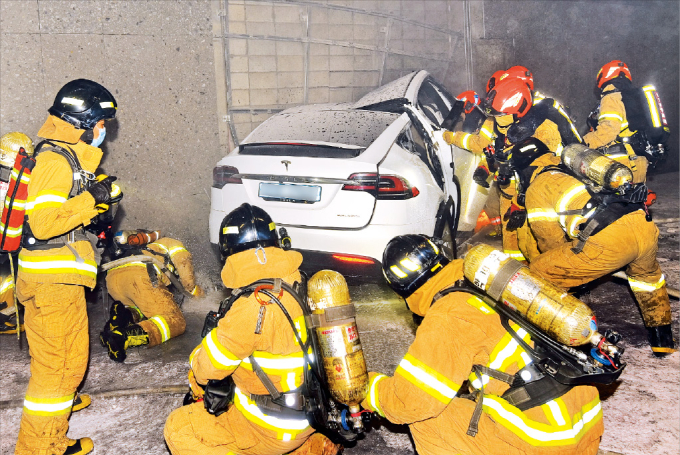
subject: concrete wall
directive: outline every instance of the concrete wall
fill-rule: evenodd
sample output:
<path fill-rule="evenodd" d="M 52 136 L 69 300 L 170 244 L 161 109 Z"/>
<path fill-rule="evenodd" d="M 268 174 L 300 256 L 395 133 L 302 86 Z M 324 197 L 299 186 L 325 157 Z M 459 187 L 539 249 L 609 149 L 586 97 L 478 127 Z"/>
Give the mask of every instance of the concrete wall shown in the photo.
<path fill-rule="evenodd" d="M 544 91 L 570 106 L 572 114 L 581 130 L 585 127 L 585 120 L 591 109 L 595 107 L 599 99 L 594 94 L 595 76 L 602 65 L 614 59 L 622 60 L 627 63 L 632 73 L 634 83 L 638 86 L 649 84 L 655 85 L 661 97 L 672 133 L 669 143 L 668 160 L 658 171 L 677 171 L 680 132 L 678 88 L 680 84 L 679 49 L 679 19 L 680 1 L 552 1 L 485 1 L 484 6 L 484 24 L 487 37 L 500 40 L 511 40 L 515 44 L 509 57 L 511 65 L 522 64 L 533 71 L 537 90 Z M 474 58 L 483 58 L 480 54 Z"/>
<path fill-rule="evenodd" d="M 16 130 L 24 131 L 34 139 L 59 88 L 70 79 L 88 78 L 98 81 L 111 90 L 119 104 L 117 121 L 108 126 L 102 170 L 117 177 L 125 194 L 120 217 L 122 227 L 158 228 L 186 242 L 201 264 L 214 262 L 207 244 L 207 219 L 212 168 L 222 155 L 219 147 L 214 56 L 212 45 L 213 28 L 211 3 L 207 1 L 73 1 L 37 0 L 4 1 L 0 1 L 0 78 L 0 133 Z"/>

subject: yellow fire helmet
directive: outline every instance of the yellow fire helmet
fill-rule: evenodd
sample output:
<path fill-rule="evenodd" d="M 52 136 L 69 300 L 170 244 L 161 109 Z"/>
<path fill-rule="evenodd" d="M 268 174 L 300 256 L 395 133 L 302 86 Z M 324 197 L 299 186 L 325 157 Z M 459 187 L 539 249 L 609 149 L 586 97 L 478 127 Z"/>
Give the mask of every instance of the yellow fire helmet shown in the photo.
<path fill-rule="evenodd" d="M 3 135 L 0 139 L 0 165 L 10 168 L 12 168 L 15 162 L 17 154 L 22 147 L 30 157 L 34 152 L 33 141 L 26 135 L 20 132 L 11 132 Z"/>

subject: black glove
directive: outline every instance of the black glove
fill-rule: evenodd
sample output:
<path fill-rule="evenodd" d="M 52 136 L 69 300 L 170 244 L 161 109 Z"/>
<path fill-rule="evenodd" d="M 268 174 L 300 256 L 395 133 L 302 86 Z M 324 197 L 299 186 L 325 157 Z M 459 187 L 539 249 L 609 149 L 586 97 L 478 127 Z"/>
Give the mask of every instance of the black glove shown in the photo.
<path fill-rule="evenodd" d="M 489 188 L 490 186 L 487 180 L 490 174 L 489 170 L 486 167 L 480 166 L 475 169 L 473 176 L 473 180 L 479 185 L 485 188 Z"/>
<path fill-rule="evenodd" d="M 87 191 L 91 194 L 95 201 L 95 206 L 101 204 L 107 204 L 111 201 L 111 197 L 112 183 L 118 178 L 114 176 L 109 176 L 104 179 L 93 184 L 89 187 Z"/>
<path fill-rule="evenodd" d="M 516 230 L 524 225 L 526 221 L 527 215 L 527 211 L 514 204 L 511 204 L 511 206 L 508 210 L 504 216 L 504 220 L 507 221 L 506 230 L 511 232 Z"/>

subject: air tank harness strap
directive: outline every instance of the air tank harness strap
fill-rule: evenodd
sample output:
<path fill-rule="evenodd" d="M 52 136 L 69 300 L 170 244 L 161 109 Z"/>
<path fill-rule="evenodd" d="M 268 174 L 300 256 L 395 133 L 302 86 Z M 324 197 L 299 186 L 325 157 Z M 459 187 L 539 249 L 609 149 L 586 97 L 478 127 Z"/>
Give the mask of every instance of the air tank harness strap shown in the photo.
<path fill-rule="evenodd" d="M 645 210 L 647 222 L 652 220 L 645 204 L 648 192 L 647 188 L 645 184 L 638 184 L 633 190 L 623 195 L 615 194 L 610 194 L 603 196 L 595 195 L 590 199 L 598 205 L 593 214 L 583 223 L 579 226 L 578 241 L 576 246 L 571 248 L 572 252 L 579 254 L 583 249 L 588 239 L 619 219 L 628 214 L 640 210 Z M 578 214 L 585 216 L 587 210 L 590 210 L 587 205 L 581 210 L 572 210 L 564 212 L 558 212 L 558 215 L 568 215 Z"/>
<path fill-rule="evenodd" d="M 478 423 L 482 413 L 484 390 L 484 384 L 483 375 L 502 381 L 512 386 L 515 376 L 477 364 L 474 364 L 472 370 L 479 380 L 481 385 L 480 389 L 466 395 L 462 395 L 462 397 L 477 400 L 469 425 L 468 429 L 466 433 L 470 436 L 475 437 L 478 432 Z"/>
<path fill-rule="evenodd" d="M 94 174 L 84 170 L 82 167 L 78 158 L 74 151 L 64 143 L 64 146 L 55 143 L 49 140 L 43 140 L 35 148 L 36 151 L 34 155 L 35 156 L 44 151 L 50 151 L 59 155 L 66 159 L 72 169 L 73 175 L 73 180 L 71 188 L 69 192 L 69 198 L 73 197 L 83 192 L 86 181 L 94 180 Z M 42 149 L 45 144 L 49 145 L 49 147 Z"/>
<path fill-rule="evenodd" d="M 336 321 L 352 318 L 356 316 L 356 310 L 354 305 L 342 305 L 344 306 L 325 308 L 323 314 L 311 314 L 308 320 L 306 321 L 309 326 L 315 328 L 324 326 Z"/>
<path fill-rule="evenodd" d="M 253 355 L 249 357 L 253 370 L 257 376 L 269 393 L 268 395 L 259 395 L 251 394 L 250 398 L 258 407 L 263 412 L 269 414 L 273 413 L 283 417 L 295 417 L 300 418 L 303 411 L 305 402 L 302 391 L 302 386 L 292 391 L 284 393 L 278 391 L 273 383 L 257 362 Z"/>
<path fill-rule="evenodd" d="M 304 384 L 296 389 L 286 393 L 279 392 L 273 383 L 259 365 L 252 354 L 249 358 L 254 372 L 270 395 L 250 395 L 250 399 L 255 402 L 262 411 L 270 414 L 274 413 L 284 417 L 293 417 L 297 418 L 304 417 L 305 411 Z M 279 299 L 283 296 L 284 290 L 292 295 L 295 291 L 284 283 L 281 278 L 275 278 L 271 284 L 265 279 L 252 284 L 244 290 L 248 291 L 254 286 L 253 295 L 261 306 L 256 333 L 262 326 L 266 306 L 272 303 L 276 303 L 285 315 L 300 347 L 305 361 L 304 368 L 306 369 L 311 362 L 308 357 L 306 352 L 308 344 L 303 343 L 291 317 Z M 269 297 L 269 301 L 264 301 L 259 294 L 263 294 Z"/>

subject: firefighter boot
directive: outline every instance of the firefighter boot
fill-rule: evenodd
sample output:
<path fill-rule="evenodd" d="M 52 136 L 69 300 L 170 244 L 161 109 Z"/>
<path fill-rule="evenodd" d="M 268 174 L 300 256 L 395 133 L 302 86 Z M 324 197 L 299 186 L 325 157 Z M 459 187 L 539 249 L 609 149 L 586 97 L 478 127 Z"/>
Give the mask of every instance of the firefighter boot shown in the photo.
<path fill-rule="evenodd" d="M 17 327 L 15 322 L 13 322 L 13 318 L 2 313 L 0 313 L 0 334 L 16 334 Z M 23 325 L 21 325 L 19 330 L 23 331 L 24 329 Z"/>
<path fill-rule="evenodd" d="M 289 453 L 289 455 L 337 455 L 343 452 L 344 446 L 334 443 L 327 437 L 320 433 L 314 433 L 298 448 L 294 451 Z"/>
<path fill-rule="evenodd" d="M 132 311 L 119 301 L 115 301 L 111 307 L 110 312 L 110 317 L 105 326 L 103 331 L 112 331 L 121 329 L 135 323 L 133 316 Z"/>
<path fill-rule="evenodd" d="M 116 362 L 123 362 L 126 357 L 126 351 L 129 347 L 145 345 L 149 343 L 149 338 L 147 333 L 137 324 L 133 324 L 121 329 L 113 331 L 108 331 L 100 333 L 100 341 L 108 348 L 109 357 Z"/>
<path fill-rule="evenodd" d="M 89 438 L 86 437 L 75 440 L 72 440 L 63 455 L 84 455 L 90 453 L 93 449 L 93 441 Z"/>
<path fill-rule="evenodd" d="M 676 351 L 675 344 L 673 337 L 671 325 L 669 324 L 653 327 L 647 327 L 648 333 L 648 338 L 653 352 L 655 356 L 660 357 L 670 354 Z"/>
<path fill-rule="evenodd" d="M 76 412 L 81 410 L 87 407 L 91 404 L 91 399 L 89 395 L 77 393 L 75 398 L 73 402 L 72 412 Z"/>

